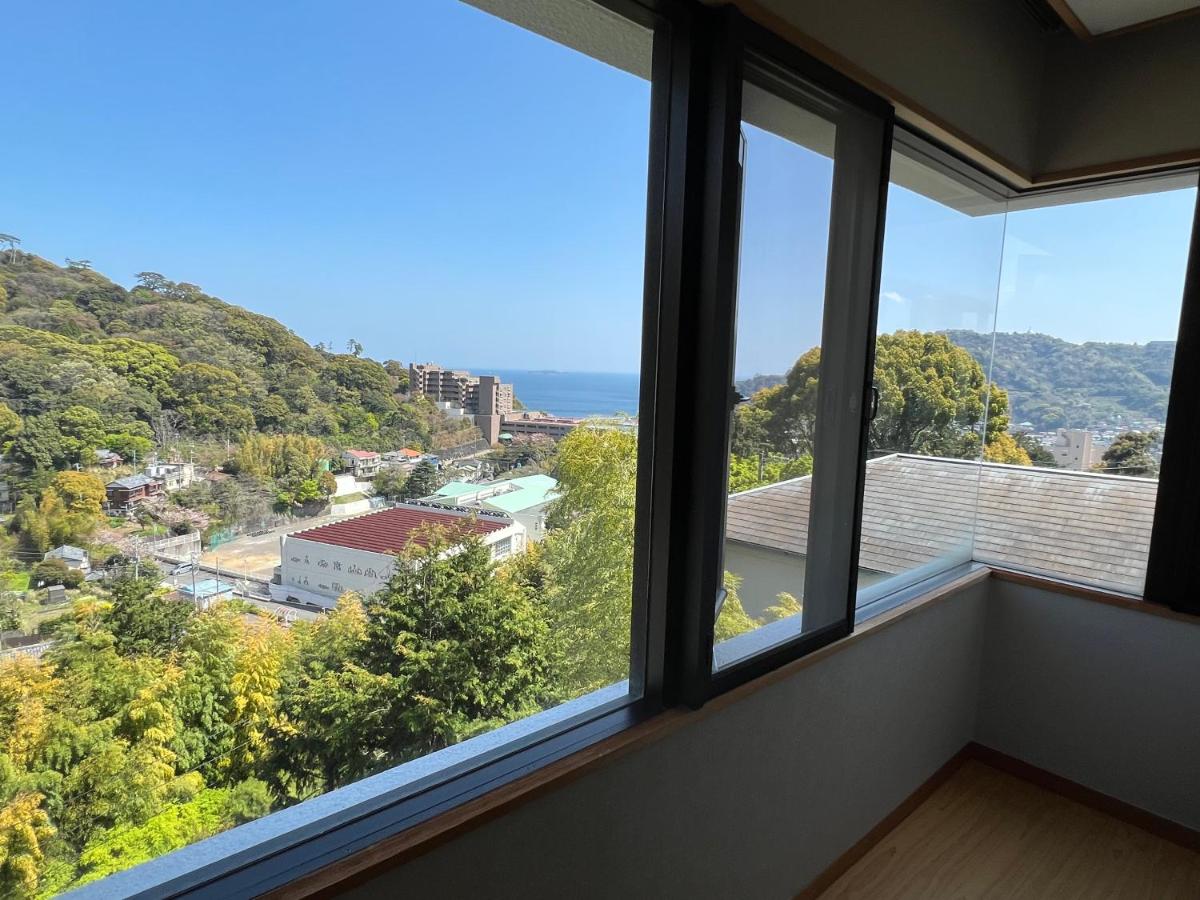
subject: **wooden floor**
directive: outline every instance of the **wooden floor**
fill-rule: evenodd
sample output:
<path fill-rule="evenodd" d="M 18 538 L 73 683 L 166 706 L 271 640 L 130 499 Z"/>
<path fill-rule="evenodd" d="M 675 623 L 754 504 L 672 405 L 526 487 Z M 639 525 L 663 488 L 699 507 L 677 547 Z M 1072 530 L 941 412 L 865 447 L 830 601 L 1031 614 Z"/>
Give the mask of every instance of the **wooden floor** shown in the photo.
<path fill-rule="evenodd" d="M 820 896 L 824 900 L 832 898 L 870 898 L 876 900 L 935 898 L 1140 898 L 1155 900 L 1200 898 L 1200 854 L 972 759 L 966 761 L 944 784 Z"/>

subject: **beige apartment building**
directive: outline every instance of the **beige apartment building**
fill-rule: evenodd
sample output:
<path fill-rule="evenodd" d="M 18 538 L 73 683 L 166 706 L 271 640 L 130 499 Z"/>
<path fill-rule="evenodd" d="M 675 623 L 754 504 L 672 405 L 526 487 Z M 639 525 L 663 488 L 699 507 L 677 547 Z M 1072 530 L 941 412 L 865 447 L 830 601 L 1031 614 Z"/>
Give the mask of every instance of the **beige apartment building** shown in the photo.
<path fill-rule="evenodd" d="M 475 425 L 480 428 L 489 443 L 494 443 L 498 440 L 503 417 L 513 412 L 513 386 L 492 375 L 474 376 L 464 370 L 448 370 L 432 363 L 411 363 L 409 369 L 409 391 L 412 396 L 424 396 L 436 403 L 447 404 L 450 409 L 461 409 L 464 413 L 472 416 Z"/>

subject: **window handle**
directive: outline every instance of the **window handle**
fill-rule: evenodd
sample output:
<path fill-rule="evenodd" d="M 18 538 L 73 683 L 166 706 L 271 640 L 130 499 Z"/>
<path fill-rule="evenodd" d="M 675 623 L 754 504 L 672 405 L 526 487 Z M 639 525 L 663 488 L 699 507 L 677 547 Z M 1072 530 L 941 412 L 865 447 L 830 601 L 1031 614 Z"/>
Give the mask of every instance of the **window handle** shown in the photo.
<path fill-rule="evenodd" d="M 878 415 L 880 403 L 880 391 L 877 385 L 873 383 L 871 386 L 871 398 L 869 416 L 869 421 L 873 422 Z"/>
<path fill-rule="evenodd" d="M 743 403 L 747 402 L 752 398 L 739 392 L 736 387 L 731 387 L 730 392 L 730 407 L 731 409 Z"/>

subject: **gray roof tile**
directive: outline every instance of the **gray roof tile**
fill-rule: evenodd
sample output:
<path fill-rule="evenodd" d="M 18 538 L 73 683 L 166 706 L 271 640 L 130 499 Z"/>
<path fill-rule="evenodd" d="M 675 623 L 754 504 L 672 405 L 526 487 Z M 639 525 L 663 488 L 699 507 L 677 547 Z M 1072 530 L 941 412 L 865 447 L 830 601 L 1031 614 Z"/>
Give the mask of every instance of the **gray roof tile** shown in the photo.
<path fill-rule="evenodd" d="M 919 566 L 973 544 L 974 559 L 1136 593 L 1142 589 L 1158 482 L 1149 479 L 896 454 L 868 461 L 859 563 L 864 569 L 892 574 Z M 806 553 L 811 476 L 731 495 L 728 505 L 726 539 L 796 554 Z"/>

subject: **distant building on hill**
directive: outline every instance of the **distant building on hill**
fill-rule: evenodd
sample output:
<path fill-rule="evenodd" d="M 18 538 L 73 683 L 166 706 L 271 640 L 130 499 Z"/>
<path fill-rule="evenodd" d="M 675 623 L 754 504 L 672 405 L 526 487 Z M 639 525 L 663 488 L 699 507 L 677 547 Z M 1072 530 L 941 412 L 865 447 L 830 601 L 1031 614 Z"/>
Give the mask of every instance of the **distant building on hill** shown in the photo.
<path fill-rule="evenodd" d="M 1059 428 L 1050 450 L 1059 468 L 1081 471 L 1090 470 L 1095 461 L 1093 457 L 1093 434 L 1089 431 L 1078 429 L 1065 429 Z"/>
<path fill-rule="evenodd" d="M 504 431 L 512 436 L 522 435 L 543 434 L 555 438 L 562 438 L 580 426 L 584 420 L 576 418 L 556 417 L 527 412 L 521 412 L 504 416 L 502 424 Z"/>
<path fill-rule="evenodd" d="M 95 464 L 103 468 L 115 468 L 123 464 L 123 458 L 113 451 L 106 449 L 95 449 Z"/>
<path fill-rule="evenodd" d="M 513 412 L 513 386 L 492 375 L 474 376 L 464 370 L 448 370 L 432 363 L 411 363 L 409 369 L 409 393 L 415 397 L 424 397 L 438 404 L 446 404 L 446 412 L 461 410 L 463 414 L 472 416 L 474 424 L 479 427 L 488 443 L 496 443 L 499 437 L 503 417 Z"/>
<path fill-rule="evenodd" d="M 162 463 L 156 462 L 146 466 L 144 470 L 145 475 L 161 482 L 165 493 L 173 493 L 191 485 L 196 479 L 195 466 L 192 462 L 169 463 Z"/>
<path fill-rule="evenodd" d="M 110 510 L 116 512 L 127 512 L 149 499 L 164 494 L 164 488 L 162 482 L 143 474 L 137 474 L 114 480 L 106 485 L 106 501 Z"/>
<path fill-rule="evenodd" d="M 351 591 L 367 596 L 384 586 L 392 574 L 397 555 L 411 545 L 423 545 L 427 526 L 439 526 L 462 535 L 478 535 L 491 550 L 493 558 L 501 559 L 525 549 L 526 529 L 512 517 L 495 512 L 413 502 L 287 535 L 281 538 L 281 564 L 270 588 L 271 598 L 332 608 L 341 594 Z"/>
<path fill-rule="evenodd" d="M 47 552 L 43 555 L 43 560 L 57 559 L 62 561 L 71 569 L 87 574 L 91 570 L 89 553 L 85 549 L 69 545 L 62 545 Z"/>
<path fill-rule="evenodd" d="M 381 456 L 378 452 L 353 449 L 349 449 L 342 452 L 341 459 L 346 470 L 358 478 L 371 478 L 378 474 L 381 463 Z"/>

